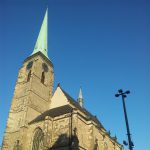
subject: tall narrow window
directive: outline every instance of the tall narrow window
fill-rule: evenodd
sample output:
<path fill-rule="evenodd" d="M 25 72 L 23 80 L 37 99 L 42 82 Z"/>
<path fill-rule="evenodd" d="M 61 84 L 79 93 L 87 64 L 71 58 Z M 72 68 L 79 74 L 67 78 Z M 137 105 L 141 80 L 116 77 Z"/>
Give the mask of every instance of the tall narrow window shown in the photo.
<path fill-rule="evenodd" d="M 31 70 L 30 70 L 27 77 L 27 82 L 29 82 L 31 77 Z"/>
<path fill-rule="evenodd" d="M 41 77 L 41 83 L 43 83 L 44 85 L 45 79 L 45 72 L 43 70 Z"/>
<path fill-rule="evenodd" d="M 37 128 L 34 135 L 33 139 L 32 150 L 42 150 L 43 148 L 44 135 L 43 131 L 39 128 Z"/>

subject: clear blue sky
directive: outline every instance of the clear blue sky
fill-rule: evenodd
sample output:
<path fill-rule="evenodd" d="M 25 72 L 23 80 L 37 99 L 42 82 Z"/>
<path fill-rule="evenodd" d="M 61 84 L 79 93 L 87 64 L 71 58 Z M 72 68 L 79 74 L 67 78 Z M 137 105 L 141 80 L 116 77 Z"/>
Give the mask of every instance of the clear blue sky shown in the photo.
<path fill-rule="evenodd" d="M 54 65 L 55 79 L 55 89 L 58 82 L 60 82 L 62 87 L 73 97 L 77 99 L 80 85 L 82 85 L 83 92 L 85 103 L 85 107 L 91 112 L 98 117 L 107 130 L 111 130 L 111 135 L 114 136 L 116 134 L 120 143 L 127 138 L 121 98 L 116 99 L 114 95 L 120 87 L 124 90 L 129 89 L 131 93 L 126 100 L 128 115 L 132 137 L 135 146 L 135 150 L 149 150 L 150 134 L 150 46 L 150 0 L 134 0 L 130 1 L 110 0 L 49 0 L 0 0 L 0 92 L 0 143 L 1 143 L 6 124 L 9 110 L 19 69 L 22 65 L 23 60 L 31 54 L 34 47 L 47 5 L 49 9 L 49 56 Z"/>

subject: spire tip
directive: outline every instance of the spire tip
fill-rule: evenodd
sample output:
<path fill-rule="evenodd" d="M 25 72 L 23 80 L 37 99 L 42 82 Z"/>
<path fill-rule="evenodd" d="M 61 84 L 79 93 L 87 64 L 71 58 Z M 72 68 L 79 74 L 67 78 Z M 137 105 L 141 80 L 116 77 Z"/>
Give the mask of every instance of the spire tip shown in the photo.
<path fill-rule="evenodd" d="M 32 55 L 40 51 L 41 52 L 48 58 L 48 7 L 47 7 L 44 18 L 42 24 L 38 37 L 33 51 Z"/>

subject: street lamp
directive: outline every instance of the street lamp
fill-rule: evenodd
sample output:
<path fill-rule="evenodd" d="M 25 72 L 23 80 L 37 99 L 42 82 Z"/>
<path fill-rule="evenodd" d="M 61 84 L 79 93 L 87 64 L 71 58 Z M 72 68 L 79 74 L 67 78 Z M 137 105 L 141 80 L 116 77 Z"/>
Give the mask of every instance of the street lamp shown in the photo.
<path fill-rule="evenodd" d="M 126 96 L 127 98 L 127 94 L 130 94 L 130 91 L 128 90 L 125 92 L 124 93 L 122 89 L 118 90 L 118 93 L 114 95 L 117 97 L 122 96 L 122 98 L 124 113 L 125 118 L 127 133 L 128 138 L 129 148 L 131 150 L 133 150 L 133 146 L 134 146 L 131 139 L 131 136 L 129 127 L 127 115 L 125 101 Z"/>

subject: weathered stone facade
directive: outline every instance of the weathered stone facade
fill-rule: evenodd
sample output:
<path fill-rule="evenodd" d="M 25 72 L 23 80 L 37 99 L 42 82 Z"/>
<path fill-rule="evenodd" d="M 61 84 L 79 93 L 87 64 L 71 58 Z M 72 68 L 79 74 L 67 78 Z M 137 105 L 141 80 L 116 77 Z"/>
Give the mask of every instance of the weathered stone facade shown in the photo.
<path fill-rule="evenodd" d="M 18 79 L 17 80 L 13 98 L 12 97 L 12 102 L 7 122 L 7 125 L 3 142 L 3 149 L 12 149 L 13 146 L 16 141 L 16 139 L 20 139 L 24 138 L 23 132 L 27 130 L 28 123 L 41 113 L 49 109 L 50 100 L 52 95 L 53 85 L 54 76 L 53 73 L 53 66 L 51 62 L 41 53 L 40 52 L 31 56 L 25 60 L 23 65 L 19 71 Z M 44 72 L 45 80 L 44 78 L 44 83 L 41 83 L 41 74 Z M 44 70 L 43 64 L 45 64 L 48 68 L 48 70 Z"/>

